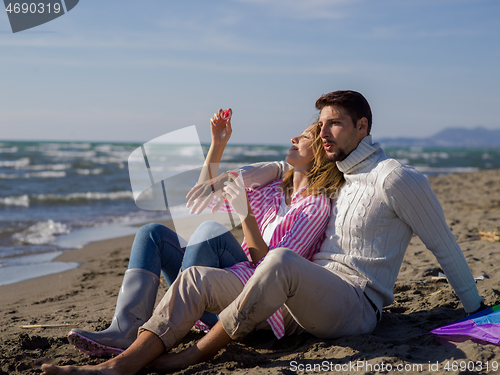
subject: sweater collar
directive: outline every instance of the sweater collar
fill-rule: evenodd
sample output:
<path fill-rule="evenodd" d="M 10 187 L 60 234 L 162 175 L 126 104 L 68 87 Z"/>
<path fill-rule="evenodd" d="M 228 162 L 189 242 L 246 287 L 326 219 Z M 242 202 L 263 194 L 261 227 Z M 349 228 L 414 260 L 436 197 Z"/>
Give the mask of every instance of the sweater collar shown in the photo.
<path fill-rule="evenodd" d="M 372 138 L 370 134 L 362 139 L 357 148 L 350 153 L 344 161 L 337 162 L 338 169 L 345 174 L 355 173 L 360 170 L 366 165 L 365 161 L 373 154 L 380 149 L 379 143 L 372 143 Z"/>

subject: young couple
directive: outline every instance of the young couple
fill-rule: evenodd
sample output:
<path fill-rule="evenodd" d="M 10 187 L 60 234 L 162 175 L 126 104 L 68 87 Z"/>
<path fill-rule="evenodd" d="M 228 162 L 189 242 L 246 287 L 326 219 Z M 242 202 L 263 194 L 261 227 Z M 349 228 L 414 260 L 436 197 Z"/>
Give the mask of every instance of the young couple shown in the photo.
<path fill-rule="evenodd" d="M 251 190 L 246 192 L 238 180 L 224 187 L 225 197 L 235 206 L 248 209 L 248 215 L 242 218 L 245 240 L 241 248 L 252 261 L 237 263 L 241 258 L 236 258 L 230 268 L 224 263 L 187 267 L 190 244 L 186 248 L 182 273 L 174 281 L 149 320 L 140 327 L 138 337 L 122 354 L 100 365 L 79 367 L 43 365 L 44 374 L 134 374 L 146 366 L 162 371 L 169 371 L 189 366 L 211 357 L 230 342 L 242 338 L 257 327 L 271 329 L 279 336 L 307 331 L 320 338 L 331 338 L 372 332 L 380 318 L 382 308 L 394 301 L 392 291 L 407 247 L 413 234 L 417 234 L 436 257 L 468 313 L 478 310 L 483 305 L 470 270 L 445 220 L 443 211 L 426 178 L 415 170 L 387 157 L 377 143 L 372 143 L 370 134 L 372 117 L 368 101 L 355 91 L 336 91 L 319 97 L 315 106 L 320 112 L 319 121 L 292 141 L 293 145 L 287 158 L 293 169 L 289 173 L 287 164 L 278 162 L 253 165 L 243 169 L 243 179 L 247 186 L 261 185 L 267 199 L 258 202 L 265 208 L 261 211 L 256 209 Z M 218 314 L 219 320 L 207 334 L 193 346 L 177 354 L 167 354 L 205 312 Z M 230 124 L 213 118 L 212 123 L 212 146 L 207 157 L 208 164 L 218 162 L 231 131 Z M 319 233 L 325 226 L 321 217 L 325 194 L 308 195 L 307 185 L 341 189 L 333 199 L 336 206 L 328 218 L 324 240 Z M 224 173 L 218 177 L 198 185 L 190 192 L 195 211 L 204 205 L 205 192 L 219 189 L 229 177 Z M 230 252 L 222 234 L 207 240 L 202 249 L 193 253 L 200 254 L 214 250 L 218 259 Z M 137 238 L 133 248 L 141 241 L 161 243 L 161 238 L 150 230 L 149 239 Z M 286 185 L 287 178 L 294 194 L 272 190 L 280 184 Z M 116 320 L 120 320 L 119 314 L 121 294 L 127 291 L 126 281 L 129 270 L 126 275 L 117 306 Z M 316 157 L 307 144 L 321 144 Z M 253 276 L 244 278 L 235 269 L 249 270 Z M 86 343 L 89 339 L 83 338 L 87 333 L 80 331 L 79 336 Z M 344 184 L 337 171 L 343 172 Z M 332 175 L 324 179 L 325 170 Z M 312 220 L 316 225 L 307 227 Z M 143 269 L 157 276 L 154 271 Z"/>

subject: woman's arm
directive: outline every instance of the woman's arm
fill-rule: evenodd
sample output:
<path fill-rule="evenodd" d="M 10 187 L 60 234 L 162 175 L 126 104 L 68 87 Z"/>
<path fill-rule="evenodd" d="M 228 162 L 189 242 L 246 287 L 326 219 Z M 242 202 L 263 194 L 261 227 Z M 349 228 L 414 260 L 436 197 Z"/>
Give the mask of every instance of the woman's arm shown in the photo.
<path fill-rule="evenodd" d="M 210 121 L 211 127 L 211 135 L 212 141 L 203 166 L 197 183 L 188 193 L 186 197 L 188 200 L 186 207 L 191 208 L 190 213 L 194 213 L 198 214 L 205 210 L 213 200 L 212 193 L 219 191 L 222 187 L 223 181 L 227 181 L 227 173 L 224 173 L 224 176 L 218 176 L 219 165 L 226 145 L 230 138 L 232 131 L 230 119 L 233 111 L 229 108 L 230 115 L 227 120 L 222 117 L 222 109 L 219 109 L 218 113 L 214 114 Z M 223 202 L 219 202 L 213 209 L 213 214 L 220 208 Z"/>
<path fill-rule="evenodd" d="M 264 241 L 254 214 L 253 213 L 249 202 L 248 205 L 248 215 L 242 221 L 242 227 L 247 244 L 250 255 L 255 266 L 260 260 L 266 256 L 269 251 L 269 248 L 265 241 Z"/>
<path fill-rule="evenodd" d="M 331 209 L 331 205 L 329 199 L 324 196 L 308 196 L 304 201 L 300 208 L 300 212 L 292 217 L 287 215 L 284 220 L 293 220 L 290 226 L 283 222 L 274 230 L 278 233 L 272 235 L 281 236 L 278 242 L 270 247 L 264 242 L 262 235 L 259 230 L 258 224 L 252 212 L 250 204 L 248 204 L 248 215 L 242 222 L 242 226 L 248 247 L 252 260 L 256 265 L 260 260 L 266 256 L 269 251 L 275 248 L 284 247 L 292 250 L 301 256 L 307 259 L 311 259 L 318 247 L 318 241 L 322 240 L 329 220 Z M 284 225 L 286 229 L 281 229 Z"/>
<path fill-rule="evenodd" d="M 319 242 L 323 239 L 329 220 L 331 211 L 331 206 L 330 199 L 323 195 L 309 196 L 302 198 L 298 207 L 292 208 L 285 218 L 285 221 L 277 228 L 273 236 L 280 237 L 276 239 L 271 239 L 270 248 L 271 250 L 275 248 L 284 247 L 292 250 L 301 256 L 310 260 L 319 246 Z"/>
<path fill-rule="evenodd" d="M 231 136 L 232 132 L 230 117 L 226 121 L 222 117 L 222 109 L 221 109 L 210 119 L 211 129 L 211 135 L 212 141 L 199 178 L 198 183 L 201 183 L 208 180 L 212 180 L 218 176 L 218 169 L 225 147 Z"/>
<path fill-rule="evenodd" d="M 231 204 L 236 213 L 237 213 L 242 225 L 243 232 L 247 243 L 249 252 L 253 262 L 255 264 L 267 254 L 269 250 L 268 246 L 263 239 L 259 229 L 259 227 L 249 201 L 245 187 L 241 178 L 237 178 L 234 182 L 225 184 L 227 185 L 224 189 L 224 195 Z"/>

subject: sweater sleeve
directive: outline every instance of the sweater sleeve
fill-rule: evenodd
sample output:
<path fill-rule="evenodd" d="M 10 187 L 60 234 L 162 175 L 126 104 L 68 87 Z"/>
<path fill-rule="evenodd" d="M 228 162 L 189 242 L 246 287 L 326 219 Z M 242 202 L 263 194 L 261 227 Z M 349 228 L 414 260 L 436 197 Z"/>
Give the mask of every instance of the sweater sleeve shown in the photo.
<path fill-rule="evenodd" d="M 237 173 L 241 172 L 243 179 L 245 187 L 250 188 L 254 188 L 268 184 L 273 181 L 277 180 L 282 179 L 285 172 L 289 169 L 289 165 L 286 162 L 283 161 L 279 162 L 266 162 L 256 163 L 243 167 L 238 170 L 232 170 Z"/>
<path fill-rule="evenodd" d="M 466 312 L 471 312 L 478 309 L 482 300 L 478 293 L 473 276 L 461 249 L 458 245 L 455 238 L 446 222 L 443 210 L 427 179 L 419 172 L 409 166 L 401 166 L 392 171 L 386 178 L 384 182 L 384 190 L 387 195 L 386 199 L 389 205 L 399 218 L 407 224 L 417 234 L 428 249 L 432 251 L 462 303 Z"/>

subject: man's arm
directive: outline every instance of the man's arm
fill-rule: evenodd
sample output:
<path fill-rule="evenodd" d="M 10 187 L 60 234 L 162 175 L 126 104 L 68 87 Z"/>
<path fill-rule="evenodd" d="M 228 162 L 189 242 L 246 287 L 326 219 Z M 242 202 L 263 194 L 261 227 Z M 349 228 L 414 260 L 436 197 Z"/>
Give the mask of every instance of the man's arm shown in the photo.
<path fill-rule="evenodd" d="M 450 283 L 460 299 L 467 313 L 475 311 L 480 307 L 482 299 L 479 295 L 470 269 L 460 248 L 457 243 L 455 238 L 446 222 L 443 210 L 427 179 L 421 174 L 412 168 L 403 165 L 401 168 L 397 168 L 388 175 L 384 182 L 384 187 L 389 204 L 399 218 L 411 227 L 414 233 L 418 235 L 427 248 L 432 251 L 445 273 Z"/>
<path fill-rule="evenodd" d="M 237 173 L 241 171 L 245 187 L 248 188 L 253 188 L 266 185 L 276 180 L 281 179 L 290 167 L 285 161 L 277 161 L 273 162 L 263 162 L 251 164 L 243 167 L 238 170 L 233 170 Z"/>

